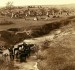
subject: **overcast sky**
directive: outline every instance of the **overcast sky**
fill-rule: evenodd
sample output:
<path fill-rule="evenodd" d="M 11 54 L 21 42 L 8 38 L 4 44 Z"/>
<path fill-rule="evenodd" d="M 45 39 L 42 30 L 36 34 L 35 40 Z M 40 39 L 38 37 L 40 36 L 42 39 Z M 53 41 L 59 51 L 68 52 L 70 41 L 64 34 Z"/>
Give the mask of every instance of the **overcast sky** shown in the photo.
<path fill-rule="evenodd" d="M 32 5 L 53 5 L 66 4 L 72 4 L 73 3 L 74 5 L 75 1 L 75 0 L 0 0 L 0 7 L 3 6 L 5 6 L 8 1 L 13 1 L 13 3 L 15 6 L 19 6 Z"/>

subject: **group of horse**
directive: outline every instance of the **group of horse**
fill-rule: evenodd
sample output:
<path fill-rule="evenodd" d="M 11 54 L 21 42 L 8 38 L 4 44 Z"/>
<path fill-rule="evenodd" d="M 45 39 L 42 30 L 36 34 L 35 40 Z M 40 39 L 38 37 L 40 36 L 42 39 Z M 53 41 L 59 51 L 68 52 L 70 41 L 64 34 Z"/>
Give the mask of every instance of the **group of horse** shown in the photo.
<path fill-rule="evenodd" d="M 27 59 L 30 55 L 33 50 L 34 52 L 33 48 L 34 44 L 28 44 L 23 43 L 23 44 L 17 46 L 19 47 L 14 47 L 13 49 L 13 53 L 15 56 L 14 57 L 21 60 L 20 61 L 20 62 L 25 61 L 26 61 L 26 57 Z"/>
<path fill-rule="evenodd" d="M 12 48 L 7 48 L 9 52 L 10 60 L 14 60 L 15 59 L 20 61 L 21 62 L 25 62 L 28 57 L 29 57 L 31 53 L 35 53 L 36 49 L 35 51 L 36 46 L 33 44 L 28 44 L 25 43 L 15 46 L 10 47 Z M 6 52 L 5 54 L 7 54 Z"/>

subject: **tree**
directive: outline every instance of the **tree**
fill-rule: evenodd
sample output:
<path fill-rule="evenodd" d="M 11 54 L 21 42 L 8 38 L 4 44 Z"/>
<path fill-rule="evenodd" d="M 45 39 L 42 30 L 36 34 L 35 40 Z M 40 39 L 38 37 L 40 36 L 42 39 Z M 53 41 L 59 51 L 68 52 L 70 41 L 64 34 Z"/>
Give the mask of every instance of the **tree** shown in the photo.
<path fill-rule="evenodd" d="M 13 7 L 13 2 L 9 1 L 11 2 L 7 2 L 6 5 L 6 9 L 11 10 Z"/>

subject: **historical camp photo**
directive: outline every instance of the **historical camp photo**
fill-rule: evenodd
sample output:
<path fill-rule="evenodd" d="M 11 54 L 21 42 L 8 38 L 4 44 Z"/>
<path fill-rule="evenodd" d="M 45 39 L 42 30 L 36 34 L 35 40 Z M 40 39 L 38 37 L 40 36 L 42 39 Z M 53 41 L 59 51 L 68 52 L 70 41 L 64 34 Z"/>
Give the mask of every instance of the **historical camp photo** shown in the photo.
<path fill-rule="evenodd" d="M 0 70 L 75 70 L 75 33 L 75 0 L 0 0 Z"/>

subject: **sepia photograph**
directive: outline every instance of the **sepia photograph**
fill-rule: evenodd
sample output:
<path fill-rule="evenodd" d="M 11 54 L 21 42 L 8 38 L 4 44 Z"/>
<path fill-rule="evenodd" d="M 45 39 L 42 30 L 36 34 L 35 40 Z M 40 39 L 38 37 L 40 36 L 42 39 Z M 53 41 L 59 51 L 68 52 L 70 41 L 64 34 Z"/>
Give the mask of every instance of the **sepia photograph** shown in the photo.
<path fill-rule="evenodd" d="M 0 70 L 75 70 L 75 33 L 75 0 L 0 0 Z"/>

